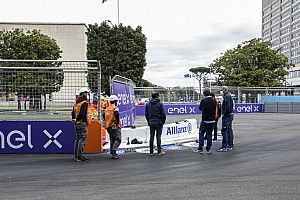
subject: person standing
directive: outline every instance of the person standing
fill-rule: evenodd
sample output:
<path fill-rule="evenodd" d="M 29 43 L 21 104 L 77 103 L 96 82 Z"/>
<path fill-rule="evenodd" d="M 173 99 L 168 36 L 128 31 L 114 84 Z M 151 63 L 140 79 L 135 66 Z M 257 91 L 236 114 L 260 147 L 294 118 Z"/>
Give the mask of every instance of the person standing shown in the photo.
<path fill-rule="evenodd" d="M 82 153 L 86 143 L 87 139 L 87 135 L 88 123 L 87 118 L 88 104 L 87 97 L 89 93 L 89 89 L 87 88 L 81 88 L 79 92 L 79 97 L 73 107 L 72 116 L 72 120 L 75 125 L 76 134 L 75 145 L 75 150 L 74 152 L 75 156 L 75 160 L 76 162 L 83 161 L 88 161 L 89 159 L 83 156 Z"/>
<path fill-rule="evenodd" d="M 211 93 L 211 95 L 216 101 L 216 112 L 215 121 L 214 128 L 213 141 L 217 141 L 218 125 L 219 118 L 221 117 L 221 101 L 220 103 L 219 98 L 214 95 L 214 93 Z"/>
<path fill-rule="evenodd" d="M 164 155 L 165 153 L 166 152 L 162 151 L 161 144 L 161 137 L 163 126 L 166 120 L 166 116 L 163 103 L 160 101 L 159 97 L 159 93 L 156 92 L 152 94 L 152 97 L 150 101 L 146 104 L 145 109 L 145 115 L 148 125 L 150 128 L 150 155 L 152 156 L 154 152 L 154 144 L 153 146 L 154 140 L 155 135 L 156 133 L 156 137 L 157 145 L 158 155 Z"/>
<path fill-rule="evenodd" d="M 207 144 L 206 147 L 207 154 L 211 154 L 212 138 L 212 133 L 214 126 L 215 122 L 216 108 L 216 101 L 211 95 L 210 91 L 208 90 L 204 90 L 203 93 L 205 97 L 203 100 L 201 100 L 199 108 L 202 112 L 202 120 L 200 125 L 199 134 L 199 148 L 193 151 L 200 154 L 203 154 L 204 140 L 204 135 L 206 135 Z"/>
<path fill-rule="evenodd" d="M 109 98 L 110 105 L 107 107 L 105 113 L 103 113 L 105 121 L 106 121 L 106 128 L 110 138 L 110 152 L 111 158 L 116 159 L 118 159 L 117 149 L 118 149 L 121 143 L 121 127 L 122 127 L 119 114 L 119 110 L 117 106 L 118 99 L 116 95 L 111 95 Z"/>
<path fill-rule="evenodd" d="M 233 133 L 232 129 L 233 113 L 233 100 L 230 93 L 229 94 L 228 87 L 226 86 L 222 86 L 221 90 L 221 94 L 223 94 L 222 113 L 222 129 L 221 131 L 223 139 L 222 142 L 222 147 L 221 147 L 216 151 L 221 152 L 225 152 L 233 148 Z"/>

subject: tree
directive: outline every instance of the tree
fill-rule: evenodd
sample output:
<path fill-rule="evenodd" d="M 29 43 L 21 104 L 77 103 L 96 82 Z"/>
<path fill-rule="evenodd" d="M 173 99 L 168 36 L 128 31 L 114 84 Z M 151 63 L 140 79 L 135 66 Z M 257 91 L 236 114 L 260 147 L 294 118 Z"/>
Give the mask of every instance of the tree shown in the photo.
<path fill-rule="evenodd" d="M 255 38 L 238 45 L 234 48 L 226 51 L 222 57 L 215 59 L 210 66 L 219 76 L 217 82 L 220 86 L 220 84 L 232 86 L 259 87 L 272 87 L 283 86 L 285 82 L 286 76 L 288 74 L 288 70 L 292 65 L 288 63 L 288 59 L 277 51 L 271 49 L 271 43 L 264 41 Z"/>
<path fill-rule="evenodd" d="M 200 95 L 200 100 L 202 96 L 201 82 L 203 78 L 204 78 L 206 74 L 210 73 L 210 69 L 207 67 L 197 67 L 195 68 L 191 68 L 189 71 L 193 73 L 194 75 L 195 73 L 196 78 L 199 82 L 200 92 L 199 91 Z"/>
<path fill-rule="evenodd" d="M 162 87 L 157 85 L 156 85 L 144 79 L 141 79 L 139 83 L 140 84 L 136 86 L 138 87 Z"/>
<path fill-rule="evenodd" d="M 46 109 L 46 94 L 50 94 L 53 92 L 58 92 L 62 86 L 64 77 L 63 70 L 60 68 L 61 62 L 1 62 L 0 65 L 2 67 L 0 71 L 0 85 L 2 85 L 2 91 L 6 96 L 10 93 L 15 93 L 18 97 L 18 107 L 20 110 L 20 96 L 29 97 L 30 101 L 29 109 L 35 109 L 37 110 L 42 109 L 41 96 L 42 94 L 44 97 L 44 109 Z M 11 31 L 7 30 L 0 31 L 0 59 L 25 60 L 56 60 L 60 58 L 61 51 L 55 40 L 37 30 L 27 31 L 26 32 L 22 29 L 15 29 Z"/>
<path fill-rule="evenodd" d="M 101 91 L 105 91 L 106 94 L 110 94 L 109 81 L 109 77 L 113 77 L 117 75 L 123 76 L 132 80 L 137 85 L 141 85 L 144 72 L 144 68 L 146 65 L 146 36 L 142 33 L 142 29 L 139 25 L 135 30 L 130 26 L 123 26 L 122 24 L 110 26 L 105 22 L 102 22 L 101 25 L 96 24 L 88 26 L 87 36 L 88 40 L 87 47 L 87 59 L 101 60 L 102 74 Z M 88 78 L 88 83 L 92 91 L 97 91 L 98 84 L 94 84 L 97 80 L 96 73 L 89 69 Z"/>

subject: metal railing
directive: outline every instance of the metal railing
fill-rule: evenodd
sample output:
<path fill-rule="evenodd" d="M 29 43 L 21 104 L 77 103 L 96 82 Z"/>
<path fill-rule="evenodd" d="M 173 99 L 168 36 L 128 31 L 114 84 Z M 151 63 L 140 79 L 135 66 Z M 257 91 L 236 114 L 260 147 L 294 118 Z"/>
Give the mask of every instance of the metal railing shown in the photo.
<path fill-rule="evenodd" d="M 79 90 L 82 87 L 87 87 L 91 88 L 93 93 L 99 94 L 100 74 L 100 63 L 95 60 L 78 61 L 46 60 L 0 60 L 0 120 L 17 119 L 69 119 L 72 108 Z M 91 100 L 93 97 L 91 94 Z"/>
<path fill-rule="evenodd" d="M 200 94 L 200 87 L 175 87 L 173 88 L 169 87 L 165 88 L 161 87 L 149 87 L 145 88 L 141 87 L 135 87 L 135 95 L 139 104 L 143 104 L 146 100 L 147 101 L 153 92 L 160 92 L 160 97 L 163 102 L 174 103 L 184 103 L 199 102 L 203 98 L 203 94 Z M 262 87 L 235 87 L 229 86 L 229 90 L 232 95 L 235 102 L 238 103 L 259 103 L 263 101 L 265 102 L 271 99 L 265 98 L 263 97 L 280 96 L 299 96 L 300 99 L 300 87 L 270 87 L 266 88 Z M 202 93 L 204 89 L 209 89 L 217 96 L 221 96 L 220 91 L 221 86 L 213 86 L 209 88 L 201 88 Z"/>

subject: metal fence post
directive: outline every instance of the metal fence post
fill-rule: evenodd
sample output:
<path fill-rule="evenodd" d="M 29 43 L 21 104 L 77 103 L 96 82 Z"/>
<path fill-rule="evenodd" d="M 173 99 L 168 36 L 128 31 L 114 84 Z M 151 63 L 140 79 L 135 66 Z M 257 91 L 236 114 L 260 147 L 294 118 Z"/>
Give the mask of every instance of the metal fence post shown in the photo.
<path fill-rule="evenodd" d="M 168 103 L 172 102 L 171 101 L 170 96 L 171 96 L 170 92 L 171 90 L 170 86 L 168 89 Z"/>
<path fill-rule="evenodd" d="M 98 103 L 97 101 L 98 107 L 98 120 L 101 120 L 101 113 L 102 115 L 101 110 L 101 63 L 98 59 L 97 63 L 98 73 Z"/>
<path fill-rule="evenodd" d="M 240 103 L 241 102 L 240 97 L 241 92 L 240 91 L 240 87 L 238 87 L 238 103 Z"/>

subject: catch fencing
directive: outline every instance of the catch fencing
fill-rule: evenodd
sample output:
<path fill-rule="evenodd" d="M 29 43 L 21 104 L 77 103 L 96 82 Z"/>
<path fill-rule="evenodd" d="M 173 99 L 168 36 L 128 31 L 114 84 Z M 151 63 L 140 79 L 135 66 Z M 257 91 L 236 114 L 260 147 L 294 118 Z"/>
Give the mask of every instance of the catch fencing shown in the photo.
<path fill-rule="evenodd" d="M 149 87 L 145 88 L 141 87 L 135 87 L 135 94 L 138 104 L 143 104 L 147 101 L 153 92 L 159 92 L 161 100 L 168 103 L 188 103 L 199 102 L 203 97 L 203 90 L 208 89 L 212 92 L 217 96 L 221 96 L 220 91 L 221 86 L 212 86 L 209 88 L 205 88 L 195 87 L 165 87 L 167 88 L 159 87 Z M 287 100 L 282 101 L 300 101 L 300 87 L 238 87 L 230 87 L 229 85 L 229 90 L 232 95 L 235 102 L 238 103 L 263 103 L 272 102 L 274 98 L 280 97 L 280 99 L 286 98 Z"/>
<path fill-rule="evenodd" d="M 0 120 L 22 119 L 29 120 L 70 119 L 72 108 L 79 91 L 80 87 L 89 87 L 92 92 L 89 99 L 97 99 L 101 86 L 101 71 L 100 62 L 95 60 L 77 61 L 43 60 L 0 60 Z"/>

